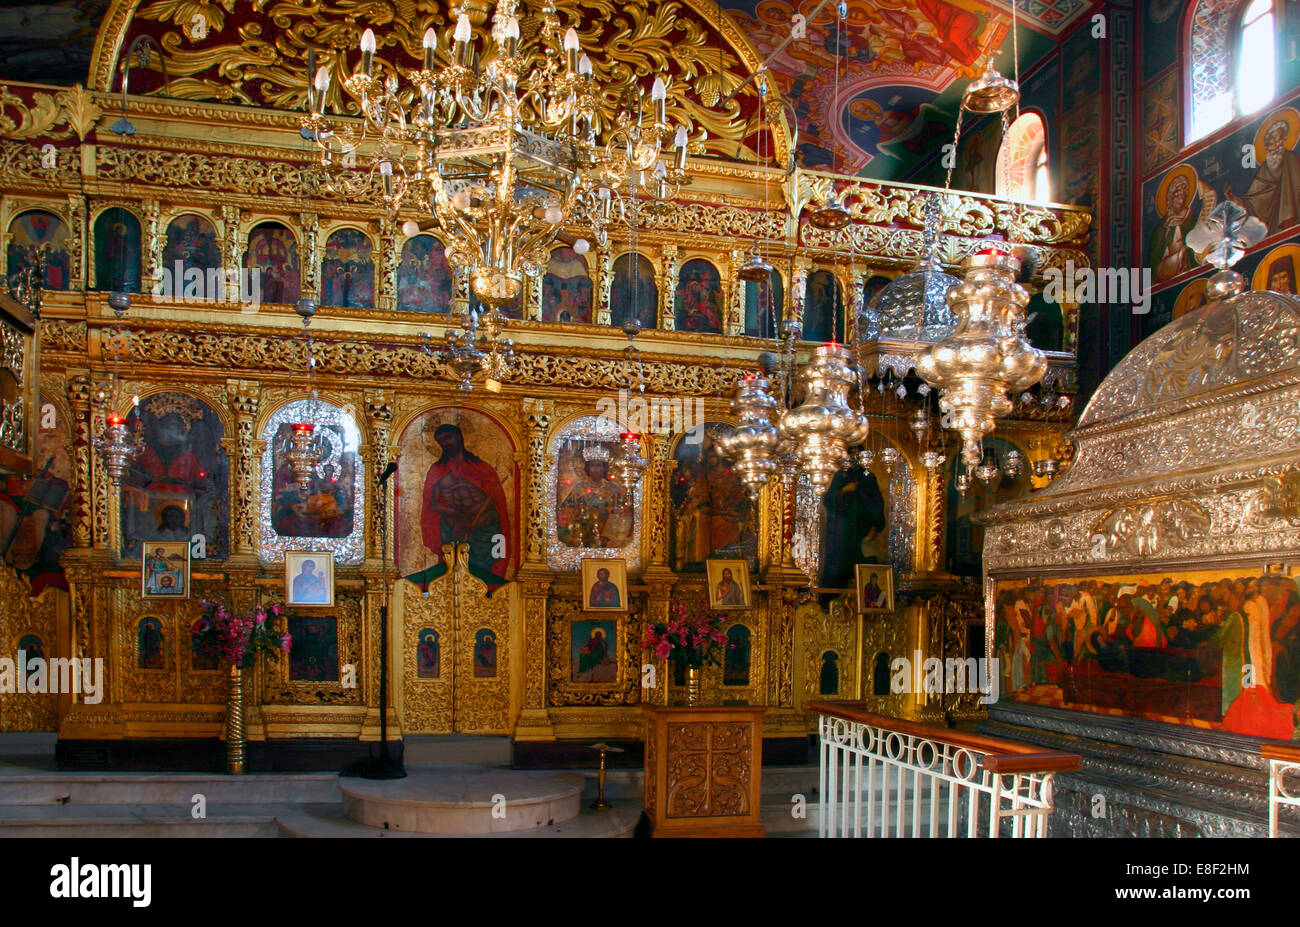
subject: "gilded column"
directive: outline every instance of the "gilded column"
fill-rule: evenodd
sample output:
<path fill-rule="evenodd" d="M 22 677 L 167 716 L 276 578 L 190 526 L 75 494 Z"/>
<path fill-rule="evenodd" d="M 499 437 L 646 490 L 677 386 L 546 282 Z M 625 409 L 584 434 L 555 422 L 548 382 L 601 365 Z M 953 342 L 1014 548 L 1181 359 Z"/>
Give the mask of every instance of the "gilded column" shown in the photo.
<path fill-rule="evenodd" d="M 795 321 L 802 329 L 804 313 L 804 308 L 810 264 L 805 256 L 795 257 L 792 267 L 791 279 L 785 315 L 786 319 Z"/>
<path fill-rule="evenodd" d="M 389 390 L 366 391 L 364 398 L 370 435 L 370 448 L 369 459 L 371 471 L 367 481 L 366 496 L 372 500 L 366 511 L 368 547 L 367 554 L 372 557 L 379 555 L 382 547 L 382 536 L 380 520 L 380 505 L 391 506 L 393 481 L 389 481 L 382 490 L 384 497 L 382 501 L 377 497 L 381 490 L 377 482 L 390 462 L 390 450 L 393 395 Z M 385 555 L 391 562 L 393 554 L 393 539 L 390 533 L 388 549 Z"/>
<path fill-rule="evenodd" d="M 301 282 L 300 295 L 304 299 L 318 300 L 320 292 L 320 274 L 321 262 L 319 256 L 319 215 L 313 211 L 306 211 L 299 214 L 301 228 L 300 273 Z"/>
<path fill-rule="evenodd" d="M 849 287 L 846 294 L 845 303 L 845 316 L 844 339 L 846 344 L 854 344 L 857 333 L 858 317 L 863 305 L 863 298 L 866 282 L 870 274 L 870 270 L 866 265 L 855 262 L 849 269 Z"/>
<path fill-rule="evenodd" d="M 670 244 L 664 247 L 660 292 L 660 311 L 659 328 L 666 331 L 675 330 L 676 318 L 675 297 L 680 267 L 679 250 L 676 245 Z"/>
<path fill-rule="evenodd" d="M 391 311 L 396 310 L 397 275 L 400 258 L 400 249 L 398 223 L 394 217 L 386 217 L 378 223 L 379 253 L 373 257 L 375 269 L 375 296 L 376 308 Z"/>
<path fill-rule="evenodd" d="M 260 384 L 255 381 L 230 379 L 226 384 L 228 404 L 234 418 L 236 427 L 231 457 L 234 462 L 234 485 L 230 500 L 231 547 L 233 554 L 254 557 L 257 550 L 259 529 L 258 502 L 258 459 L 261 448 L 254 431 L 256 418 L 260 403 Z"/>
<path fill-rule="evenodd" d="M 521 403 L 527 426 L 527 461 L 522 470 L 526 477 L 526 511 L 524 552 L 523 563 L 529 566 L 541 567 L 545 565 L 547 528 L 545 504 L 546 494 L 545 478 L 547 469 L 546 450 L 553 412 L 553 403 L 549 400 L 526 398 Z"/>
<path fill-rule="evenodd" d="M 731 295 L 727 317 L 724 323 L 724 331 L 731 336 L 744 335 L 746 283 L 739 278 L 739 271 L 746 258 L 746 252 L 742 249 L 736 249 L 730 252 L 730 278 L 727 290 Z"/>
<path fill-rule="evenodd" d="M 646 560 L 648 573 L 670 572 L 668 561 L 669 482 L 677 462 L 671 458 L 671 436 L 651 434 L 644 436 L 649 443 L 649 465 L 643 479 L 643 523 L 646 540 Z"/>
<path fill-rule="evenodd" d="M 65 244 L 69 253 L 71 274 L 68 288 L 75 291 L 86 289 L 85 283 L 89 278 L 89 260 L 84 244 L 88 239 L 86 199 L 81 195 L 69 194 L 68 201 L 69 234 Z"/>
<path fill-rule="evenodd" d="M 90 524 L 91 502 L 91 463 L 93 452 L 93 428 L 91 414 L 91 399 L 92 385 L 90 376 L 84 371 L 69 371 L 67 378 L 68 397 L 74 418 L 72 434 L 74 449 L 73 457 L 72 544 L 78 548 L 89 548 L 92 541 Z"/>
<path fill-rule="evenodd" d="M 239 207 L 232 205 L 223 205 L 221 209 L 224 236 L 222 247 L 223 268 L 226 273 L 225 301 L 238 304 L 240 300 L 240 292 L 239 271 L 242 266 L 242 244 L 240 232 L 240 225 L 243 215 Z"/>
<path fill-rule="evenodd" d="M 142 203 L 143 220 L 142 225 L 142 256 L 144 264 L 141 286 L 142 292 L 147 293 L 156 292 L 160 287 L 163 279 L 162 256 L 164 248 L 164 235 L 161 226 L 161 213 L 159 201 L 150 199 Z"/>
<path fill-rule="evenodd" d="M 607 239 L 604 244 L 599 244 L 596 251 L 596 263 L 594 277 L 593 323 L 599 325 L 611 325 L 611 300 L 613 276 L 613 265 L 614 257 Z"/>
<path fill-rule="evenodd" d="M 526 320 L 543 321 L 543 286 L 544 274 L 530 275 L 525 280 L 525 287 L 526 297 L 521 308 L 521 317 Z"/>

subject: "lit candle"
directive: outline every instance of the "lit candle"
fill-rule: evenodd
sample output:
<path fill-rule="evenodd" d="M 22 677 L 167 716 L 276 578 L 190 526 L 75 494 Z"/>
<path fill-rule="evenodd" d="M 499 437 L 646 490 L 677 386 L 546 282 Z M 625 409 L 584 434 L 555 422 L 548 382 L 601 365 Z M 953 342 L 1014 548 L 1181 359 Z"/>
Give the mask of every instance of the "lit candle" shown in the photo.
<path fill-rule="evenodd" d="M 386 159 L 379 162 L 379 170 L 384 191 L 386 197 L 392 196 L 393 190 L 392 163 Z"/>
<path fill-rule="evenodd" d="M 459 17 L 453 36 L 457 61 L 462 66 L 468 67 L 472 58 L 472 54 L 469 44 L 472 34 L 471 24 L 467 15 L 462 13 Z"/>
<path fill-rule="evenodd" d="M 434 56 L 437 44 L 437 38 L 436 31 L 431 27 L 425 30 L 422 43 L 423 51 L 424 69 L 430 71 L 434 69 Z"/>
<path fill-rule="evenodd" d="M 679 170 L 684 170 L 686 166 L 686 162 L 688 139 L 687 132 L 685 126 L 679 125 L 676 131 L 674 142 L 676 147 L 676 168 Z"/>
<path fill-rule="evenodd" d="M 328 70 L 324 65 L 316 70 L 314 77 L 311 107 L 314 114 L 319 115 L 324 112 L 325 98 L 330 82 L 330 75 Z"/>
<path fill-rule="evenodd" d="M 364 74 L 368 76 L 372 75 L 373 65 L 373 61 L 377 46 L 375 35 L 371 29 L 367 28 L 363 33 L 360 41 L 360 45 L 362 53 L 362 64 L 361 69 Z"/>
<path fill-rule="evenodd" d="M 666 122 L 666 88 L 662 77 L 656 77 L 651 89 L 651 98 L 655 105 L 655 118 L 657 122 L 662 123 Z"/>
<path fill-rule="evenodd" d="M 579 61 L 580 48 L 577 34 L 575 28 L 571 27 L 565 33 L 563 41 L 563 48 L 565 52 L 567 61 L 567 67 L 570 72 L 577 70 Z"/>
<path fill-rule="evenodd" d="M 516 55 L 518 42 L 520 34 L 518 19 L 512 16 L 506 22 L 504 30 L 505 42 L 505 50 L 506 56 L 512 58 Z"/>
<path fill-rule="evenodd" d="M 577 69 L 579 74 L 584 77 L 591 77 L 593 70 L 591 62 L 586 54 L 582 54 L 579 60 Z"/>

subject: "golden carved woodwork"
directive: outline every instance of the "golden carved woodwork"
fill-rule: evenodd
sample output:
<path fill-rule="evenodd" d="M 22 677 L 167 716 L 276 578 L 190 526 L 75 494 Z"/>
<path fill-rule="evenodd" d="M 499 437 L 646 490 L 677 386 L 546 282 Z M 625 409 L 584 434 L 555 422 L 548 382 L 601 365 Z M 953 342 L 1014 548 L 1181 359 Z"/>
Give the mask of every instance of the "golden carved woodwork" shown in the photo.
<path fill-rule="evenodd" d="M 642 654 L 640 648 L 642 624 L 639 597 L 630 594 L 631 608 L 625 614 L 584 612 L 579 590 L 575 589 L 569 594 L 557 593 L 548 600 L 548 621 L 547 652 L 549 656 L 549 672 L 548 703 L 554 707 L 635 705 L 641 702 L 641 672 Z M 617 658 L 617 675 L 613 682 L 576 682 L 572 680 L 572 626 L 575 621 L 596 620 L 614 620 L 618 629 L 615 643 Z"/>
<path fill-rule="evenodd" d="M 761 804 L 762 715 L 766 709 L 759 707 L 687 708 L 645 706 L 645 806 L 653 836 L 762 836 L 766 832 L 759 820 Z"/>

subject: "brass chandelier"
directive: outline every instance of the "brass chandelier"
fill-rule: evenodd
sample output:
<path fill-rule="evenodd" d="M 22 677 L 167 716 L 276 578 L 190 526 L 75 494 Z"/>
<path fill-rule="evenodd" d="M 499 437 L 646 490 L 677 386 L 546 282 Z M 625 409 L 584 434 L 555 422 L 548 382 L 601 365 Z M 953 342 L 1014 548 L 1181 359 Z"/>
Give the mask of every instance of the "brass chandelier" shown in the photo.
<path fill-rule="evenodd" d="M 434 27 L 423 33 L 423 67 L 404 73 L 408 86 L 399 89 L 398 69 L 384 63 L 382 78 L 376 69 L 377 38 L 370 28 L 362 34 L 360 69 L 342 80 L 347 94 L 360 102 L 361 124 L 337 120 L 326 115 L 332 78 L 328 68 L 317 69 L 309 96 L 311 113 L 302 120 L 303 134 L 313 138 L 321 151 L 320 166 L 331 194 L 350 199 L 377 194 L 392 215 L 407 204 L 429 210 L 444 237 L 449 265 L 468 274 L 473 295 L 493 310 L 507 305 L 521 293 L 523 277 L 541 274 L 562 228 L 576 221 L 595 230 L 600 239 L 615 212 L 638 208 L 639 198 L 666 199 L 689 180 L 684 164 L 689 140 L 687 128 L 667 121 L 665 81 L 657 77 L 648 97 L 625 95 L 620 114 L 602 111 L 601 90 L 573 27 L 563 30 L 552 0 L 543 2 L 541 32 L 534 47 L 521 46 L 517 0 L 502 0 L 496 5 L 489 37 L 478 47 L 470 17 L 462 12 L 442 50 Z M 580 238 L 574 246 L 582 254 L 589 246 Z"/>

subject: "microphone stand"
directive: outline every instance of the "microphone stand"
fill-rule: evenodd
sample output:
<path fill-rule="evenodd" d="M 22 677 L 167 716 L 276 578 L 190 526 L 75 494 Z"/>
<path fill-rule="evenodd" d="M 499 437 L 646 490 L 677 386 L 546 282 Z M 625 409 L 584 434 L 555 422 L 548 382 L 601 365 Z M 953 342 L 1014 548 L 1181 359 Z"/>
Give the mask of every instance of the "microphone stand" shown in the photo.
<path fill-rule="evenodd" d="M 388 640 L 388 613 L 390 594 L 390 585 L 387 570 L 386 554 L 388 539 L 388 514 L 386 484 L 396 469 L 396 464 L 390 462 L 378 479 L 379 490 L 377 501 L 379 509 L 381 537 L 381 562 L 383 593 L 383 603 L 380 607 L 380 643 L 381 647 L 379 708 L 381 717 L 380 757 L 368 757 L 355 763 L 344 775 L 357 775 L 365 779 L 386 780 L 405 778 L 407 774 L 400 758 L 394 759 L 390 756 L 387 738 L 388 680 L 389 651 Z"/>

